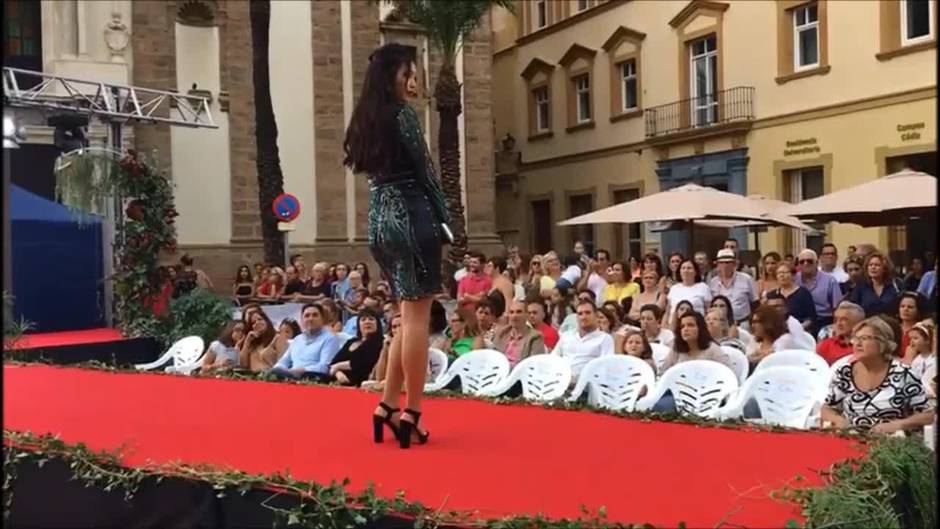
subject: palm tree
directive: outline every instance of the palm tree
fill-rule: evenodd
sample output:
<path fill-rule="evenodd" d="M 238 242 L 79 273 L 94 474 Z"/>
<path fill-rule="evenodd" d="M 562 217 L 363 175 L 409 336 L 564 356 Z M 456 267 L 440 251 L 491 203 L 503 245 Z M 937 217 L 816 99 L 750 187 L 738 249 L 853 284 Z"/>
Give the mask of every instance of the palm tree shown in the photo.
<path fill-rule="evenodd" d="M 270 89 L 269 56 L 270 0 L 251 0 L 249 13 L 252 39 L 254 99 L 255 118 L 256 160 L 258 175 L 259 201 L 265 262 L 281 264 L 285 261 L 283 238 L 283 233 L 278 230 L 277 221 L 272 212 L 271 205 L 278 195 L 283 194 L 283 174 L 281 169 L 277 142 L 278 130 L 274 113 Z"/>
<path fill-rule="evenodd" d="M 467 249 L 467 238 L 460 181 L 460 158 L 458 128 L 458 116 L 462 113 L 461 96 L 461 86 L 456 77 L 455 63 L 461 44 L 481 25 L 481 19 L 493 6 L 499 6 L 512 10 L 514 1 L 510 0 L 386 0 L 404 18 L 416 24 L 424 29 L 432 46 L 441 53 L 442 63 L 434 90 L 437 110 L 439 114 L 438 149 L 441 181 L 443 192 L 451 218 L 451 226 L 455 239 L 450 251 L 449 258 L 452 263 L 459 263 Z"/>

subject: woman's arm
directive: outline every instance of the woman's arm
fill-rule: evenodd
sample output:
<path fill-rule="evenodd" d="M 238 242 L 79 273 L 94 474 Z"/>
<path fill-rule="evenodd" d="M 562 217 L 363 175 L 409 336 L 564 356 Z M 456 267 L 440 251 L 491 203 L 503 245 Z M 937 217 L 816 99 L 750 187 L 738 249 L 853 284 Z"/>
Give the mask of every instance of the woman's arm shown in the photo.
<path fill-rule="evenodd" d="M 899 419 L 875 425 L 871 431 L 875 433 L 890 434 L 900 430 L 911 430 L 921 428 L 932 423 L 936 415 L 934 409 L 913 414 L 905 419 Z"/>
<path fill-rule="evenodd" d="M 827 428 L 840 429 L 849 427 L 848 421 L 844 418 L 842 414 L 826 405 L 822 405 L 820 414 L 821 420 L 820 427 Z M 827 422 L 830 426 L 825 426 Z"/>

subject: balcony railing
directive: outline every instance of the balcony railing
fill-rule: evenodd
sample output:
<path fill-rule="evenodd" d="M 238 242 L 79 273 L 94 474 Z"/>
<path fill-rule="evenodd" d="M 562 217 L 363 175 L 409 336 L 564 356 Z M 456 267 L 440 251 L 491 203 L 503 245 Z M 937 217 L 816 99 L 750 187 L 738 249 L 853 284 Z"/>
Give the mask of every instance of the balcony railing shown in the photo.
<path fill-rule="evenodd" d="M 720 91 L 714 94 L 679 101 L 646 109 L 644 113 L 646 134 L 647 138 L 660 137 L 737 121 L 750 121 L 754 119 L 754 88 L 743 86 Z"/>

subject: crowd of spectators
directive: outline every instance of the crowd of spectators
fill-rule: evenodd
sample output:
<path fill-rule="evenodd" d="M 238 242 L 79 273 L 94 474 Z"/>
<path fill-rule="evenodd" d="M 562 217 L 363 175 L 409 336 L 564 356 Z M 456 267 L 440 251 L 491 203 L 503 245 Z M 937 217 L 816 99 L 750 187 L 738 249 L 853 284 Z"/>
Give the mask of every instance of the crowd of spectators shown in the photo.
<path fill-rule="evenodd" d="M 721 347 L 733 347 L 745 355 L 752 369 L 763 359 L 779 351 L 794 349 L 815 351 L 830 365 L 848 356 L 826 402 L 826 418 L 832 425 L 868 428 L 889 422 L 904 428 L 921 420 L 913 417 L 926 410 L 917 396 L 892 411 L 868 413 L 856 404 L 860 391 L 877 404 L 886 399 L 893 403 L 916 393 L 924 374 L 936 372 L 936 263 L 932 255 L 914 257 L 903 274 L 896 270 L 888 257 L 871 245 L 859 245 L 840 263 L 836 246 L 825 243 L 819 254 L 808 248 L 794 256 L 768 252 L 751 269 L 742 262 L 737 242 L 729 238 L 713 258 L 701 251 L 690 258 L 674 252 L 664 262 L 656 252 L 628 261 L 614 260 L 608 251 L 598 249 L 592 257 L 579 242 L 570 255 L 561 257 L 554 251 L 528 257 L 511 248 L 505 256 L 489 257 L 469 251 L 453 277 L 455 288 L 438 296 L 432 306 L 431 347 L 442 351 L 451 361 L 476 349 L 496 349 L 513 365 L 533 355 L 552 354 L 570 361 L 574 382 L 591 359 L 618 354 L 637 356 L 661 374 L 674 365 L 697 358 L 731 365 Z M 242 319 L 226 327 L 205 356 L 204 370 L 227 368 L 268 373 L 284 378 L 309 378 L 356 386 L 381 388 L 391 338 L 400 323 L 399 307 L 386 280 L 371 277 L 368 264 L 316 263 L 308 269 L 302 255 L 294 255 L 286 268 L 260 265 L 238 267 L 232 281 L 232 301 L 242 308 Z M 261 307 L 276 302 L 304 303 L 300 324 L 287 320 L 275 329 Z M 654 344 L 669 348 L 664 362 L 653 362 Z M 667 411 L 673 406 L 668 395 L 653 409 Z M 191 261 L 179 273 L 198 280 Z"/>

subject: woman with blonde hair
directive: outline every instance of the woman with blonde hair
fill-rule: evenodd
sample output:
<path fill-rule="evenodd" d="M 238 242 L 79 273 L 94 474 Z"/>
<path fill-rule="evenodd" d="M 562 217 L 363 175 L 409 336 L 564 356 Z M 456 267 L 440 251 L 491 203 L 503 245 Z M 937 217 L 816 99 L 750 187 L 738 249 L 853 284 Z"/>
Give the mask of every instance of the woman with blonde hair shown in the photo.
<path fill-rule="evenodd" d="M 935 419 L 933 407 L 919 378 L 894 355 L 897 346 L 892 329 L 882 318 L 868 318 L 855 326 L 852 341 L 854 358 L 834 372 L 821 414 L 824 427 L 869 430 L 875 433 L 890 434 L 902 430 L 915 430 L 931 423 Z"/>
<path fill-rule="evenodd" d="M 745 345 L 741 340 L 731 336 L 731 327 L 725 310 L 718 307 L 712 307 L 706 311 L 705 319 L 708 330 L 714 340 L 721 346 L 728 346 L 733 347 L 739 350 L 743 353 L 747 351 Z"/>

